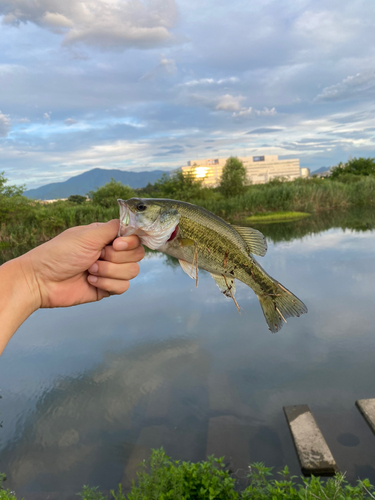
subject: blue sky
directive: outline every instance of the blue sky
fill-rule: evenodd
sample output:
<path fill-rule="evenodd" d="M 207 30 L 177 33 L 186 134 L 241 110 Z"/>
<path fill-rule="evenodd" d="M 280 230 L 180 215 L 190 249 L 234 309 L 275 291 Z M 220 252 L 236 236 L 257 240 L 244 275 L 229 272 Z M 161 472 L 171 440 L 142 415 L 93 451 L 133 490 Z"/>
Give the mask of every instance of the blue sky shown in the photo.
<path fill-rule="evenodd" d="M 351 156 L 375 156 L 375 2 L 371 0 L 236 0 L 228 1 L 166 0 L 0 0 L 0 169 L 13 184 L 26 183 L 28 188 L 63 180 L 94 167 L 136 170 L 169 169 L 184 165 L 189 159 L 271 154 L 300 158 L 301 165 L 314 169 L 347 160 Z"/>

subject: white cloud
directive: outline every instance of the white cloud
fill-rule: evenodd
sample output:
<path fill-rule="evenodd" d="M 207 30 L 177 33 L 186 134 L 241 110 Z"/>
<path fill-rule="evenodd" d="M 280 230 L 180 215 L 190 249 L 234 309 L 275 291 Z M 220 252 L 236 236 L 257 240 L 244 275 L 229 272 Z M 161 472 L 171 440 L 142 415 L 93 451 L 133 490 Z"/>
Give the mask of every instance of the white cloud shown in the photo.
<path fill-rule="evenodd" d="M 275 107 L 271 108 L 270 109 L 265 107 L 263 110 L 252 110 L 254 109 L 251 107 L 245 108 L 247 107 L 241 108 L 238 112 L 233 113 L 234 118 L 235 117 L 240 117 L 249 116 L 254 114 L 257 116 L 275 116 L 277 113 Z"/>
<path fill-rule="evenodd" d="M 51 117 L 51 114 L 53 113 L 49 112 L 50 113 L 45 112 L 43 115 L 43 117 L 44 119 L 49 121 Z"/>
<path fill-rule="evenodd" d="M 11 122 L 9 116 L 10 115 L 5 115 L 0 112 L 0 137 L 7 137 L 8 134 L 11 126 Z"/>
<path fill-rule="evenodd" d="M 275 116 L 277 113 L 276 109 L 274 107 L 270 109 L 266 107 L 262 110 L 255 110 L 255 113 L 259 116 Z"/>
<path fill-rule="evenodd" d="M 21 0 L 17 2 L 10 0 L 0 0 L 0 15 L 4 14 L 3 23 L 19 26 L 22 23 L 32 22 L 53 32 L 64 35 L 63 41 L 65 45 L 80 43 L 99 47 L 104 49 L 137 47 L 142 48 L 148 48 L 174 41 L 169 31 L 174 25 L 177 19 L 177 8 L 174 0 L 149 0 L 146 4 L 139 0 L 95 0 L 83 0 L 79 2 L 75 0 L 41 0 L 37 2 L 33 0 Z"/>
<path fill-rule="evenodd" d="M 76 121 L 78 120 L 71 119 L 73 118 L 69 118 L 65 120 L 64 121 L 65 125 L 67 126 L 71 126 L 79 122 Z"/>
<path fill-rule="evenodd" d="M 220 96 L 217 103 L 215 108 L 216 110 L 220 110 L 234 112 L 239 111 L 241 107 L 240 104 L 245 98 L 242 96 L 233 96 L 229 94 L 225 94 L 227 95 Z"/>
<path fill-rule="evenodd" d="M 315 99 L 315 101 L 336 101 L 355 98 L 356 97 L 362 96 L 366 93 L 375 91 L 375 71 L 371 70 L 363 73 L 358 73 L 353 76 L 349 76 L 340 83 L 331 86 L 325 87 L 319 95 Z"/>
<path fill-rule="evenodd" d="M 227 78 L 224 78 L 216 80 L 212 78 L 203 78 L 194 80 L 190 80 L 179 85 L 182 86 L 190 87 L 195 86 L 203 86 L 216 85 L 220 85 L 239 82 L 239 78 L 235 77 L 231 77 Z"/>

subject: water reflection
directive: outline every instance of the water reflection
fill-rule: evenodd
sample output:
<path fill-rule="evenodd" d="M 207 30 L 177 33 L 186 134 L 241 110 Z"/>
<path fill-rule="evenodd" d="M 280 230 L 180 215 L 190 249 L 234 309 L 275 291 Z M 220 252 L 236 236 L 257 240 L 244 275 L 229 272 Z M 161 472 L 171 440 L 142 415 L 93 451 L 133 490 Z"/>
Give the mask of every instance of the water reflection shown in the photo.
<path fill-rule="evenodd" d="M 198 289 L 174 262 L 151 252 L 141 267 L 141 274 L 124 296 L 76 308 L 39 311 L 25 323 L 6 349 L 0 363 L 1 394 L 0 411 L 4 425 L 0 432 L 0 470 L 7 472 L 9 485 L 20 496 L 45 498 L 58 492 L 63 498 L 78 491 L 84 483 L 97 484 L 104 490 L 112 488 L 120 481 L 127 486 L 133 477 L 136 465 L 149 454 L 150 448 L 162 446 L 176 459 L 201 460 L 211 453 L 226 455 L 230 467 L 244 469 L 250 461 L 263 461 L 278 468 L 289 463 L 293 474 L 301 473 L 281 406 L 307 403 L 313 412 L 341 470 L 347 470 L 349 479 L 366 476 L 375 481 L 373 436 L 354 405 L 355 399 L 375 397 L 375 366 L 373 360 L 375 348 L 373 294 L 375 233 L 371 228 L 373 214 L 356 212 L 341 219 L 341 229 L 329 228 L 323 220 L 311 218 L 286 224 L 284 237 L 267 224 L 268 238 L 274 241 L 262 263 L 272 275 L 297 293 L 309 306 L 309 313 L 298 319 L 291 319 L 280 334 L 272 335 L 268 331 L 255 295 L 244 285 L 238 284 L 237 298 L 245 313 L 239 316 L 232 302 L 221 295 L 210 276 L 202 273 Z M 303 223 L 296 233 L 294 237 L 287 227 Z"/>

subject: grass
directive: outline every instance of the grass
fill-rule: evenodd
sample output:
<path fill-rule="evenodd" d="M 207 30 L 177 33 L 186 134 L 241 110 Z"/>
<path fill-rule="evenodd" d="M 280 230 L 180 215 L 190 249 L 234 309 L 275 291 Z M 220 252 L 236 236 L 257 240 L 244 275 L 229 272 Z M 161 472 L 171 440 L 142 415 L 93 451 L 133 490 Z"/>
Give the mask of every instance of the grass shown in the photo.
<path fill-rule="evenodd" d="M 250 223 L 267 223 L 282 222 L 294 220 L 298 220 L 312 215 L 310 213 L 302 212 L 271 212 L 269 213 L 265 213 L 257 214 L 250 216 L 244 218 L 243 222 Z"/>

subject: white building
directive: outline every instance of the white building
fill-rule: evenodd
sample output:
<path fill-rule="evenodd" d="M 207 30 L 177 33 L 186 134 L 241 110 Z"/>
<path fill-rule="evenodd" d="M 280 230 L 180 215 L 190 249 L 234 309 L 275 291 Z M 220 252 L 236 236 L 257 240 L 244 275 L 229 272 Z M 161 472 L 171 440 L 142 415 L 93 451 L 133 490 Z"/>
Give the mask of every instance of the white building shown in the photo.
<path fill-rule="evenodd" d="M 280 177 L 291 180 L 301 177 L 301 172 L 299 159 L 295 159 L 279 160 L 277 155 L 272 156 L 259 156 L 238 158 L 243 164 L 246 169 L 248 181 L 254 184 L 259 184 L 267 182 L 275 178 Z M 203 180 L 203 186 L 215 187 L 219 184 L 223 169 L 228 158 L 219 158 L 216 159 L 192 160 L 188 162 L 188 166 L 182 167 L 182 171 L 184 175 L 191 175 L 198 179 Z"/>

